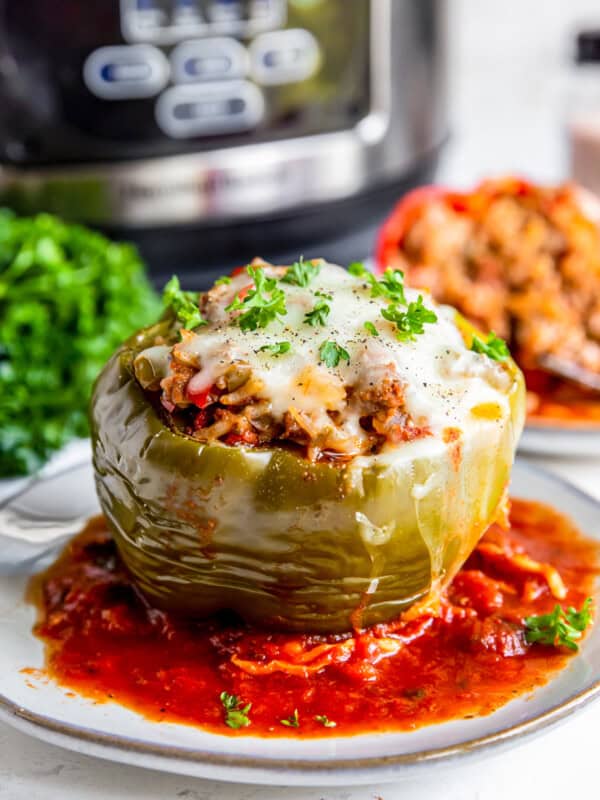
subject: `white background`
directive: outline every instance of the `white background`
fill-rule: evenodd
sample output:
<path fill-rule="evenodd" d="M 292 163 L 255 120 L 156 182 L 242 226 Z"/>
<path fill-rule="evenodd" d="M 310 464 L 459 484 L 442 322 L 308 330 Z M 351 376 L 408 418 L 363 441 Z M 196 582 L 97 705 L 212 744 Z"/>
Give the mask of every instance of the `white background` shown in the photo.
<path fill-rule="evenodd" d="M 580 22 L 600 25 L 600 2 L 596 0 L 449 0 L 452 14 L 452 37 L 453 139 L 439 173 L 440 181 L 467 186 L 484 175 L 515 171 L 543 180 L 557 180 L 567 173 L 562 122 L 568 87 L 568 61 L 572 33 Z M 82 757 L 46 745 L 0 726 L 0 800 L 75 800 L 125 798 L 144 800 L 347 800 L 413 800 L 484 800 L 580 797 L 590 798 L 600 796 L 596 774 L 599 748 L 600 702 L 556 729 L 502 755 L 450 769 L 438 767 L 416 779 L 393 785 L 338 789 L 300 789 L 236 786 L 160 774 Z M 545 461 L 545 465 L 561 472 L 600 497 L 600 461 L 580 465 Z"/>
<path fill-rule="evenodd" d="M 570 92 L 569 87 L 573 72 L 574 33 L 582 27 L 600 27 L 600 3 L 596 0 L 449 0 L 451 32 L 452 139 L 438 177 L 443 182 L 468 186 L 483 176 L 513 172 L 525 174 L 539 180 L 559 180 L 567 174 L 568 166 L 563 126 Z"/>

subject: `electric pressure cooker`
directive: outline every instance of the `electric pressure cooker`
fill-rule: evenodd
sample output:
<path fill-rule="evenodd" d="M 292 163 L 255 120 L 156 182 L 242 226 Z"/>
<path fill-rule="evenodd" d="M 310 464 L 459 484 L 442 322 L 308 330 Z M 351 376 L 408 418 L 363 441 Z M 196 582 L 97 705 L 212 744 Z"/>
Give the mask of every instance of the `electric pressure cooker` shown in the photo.
<path fill-rule="evenodd" d="M 24 213 L 44 210 L 96 225 L 137 241 L 153 264 L 225 264 L 257 251 L 264 255 L 305 252 L 339 259 L 344 249 L 357 256 L 356 236 L 370 223 L 382 216 L 399 193 L 429 178 L 447 132 L 445 0 L 60 0 L 0 0 L 0 202 Z"/>

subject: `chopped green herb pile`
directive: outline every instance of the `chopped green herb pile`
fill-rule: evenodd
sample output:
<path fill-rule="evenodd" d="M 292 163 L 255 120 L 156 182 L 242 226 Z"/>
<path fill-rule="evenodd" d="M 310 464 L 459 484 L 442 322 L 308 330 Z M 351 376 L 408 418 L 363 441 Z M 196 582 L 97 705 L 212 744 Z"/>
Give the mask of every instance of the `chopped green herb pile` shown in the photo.
<path fill-rule="evenodd" d="M 486 355 L 491 359 L 497 361 L 501 361 L 506 359 L 510 356 L 510 352 L 506 342 L 492 331 L 485 342 L 477 336 L 473 336 L 471 346 L 471 350 L 478 353 Z"/>
<path fill-rule="evenodd" d="M 242 727 L 248 727 L 251 723 L 248 714 L 253 704 L 249 703 L 242 707 L 242 701 L 234 695 L 231 695 L 224 691 L 220 694 L 220 698 L 225 714 L 225 724 L 232 729 L 238 729 Z"/>
<path fill-rule="evenodd" d="M 114 243 L 83 226 L 68 224 L 53 216 L 42 214 L 32 218 L 21 218 L 6 210 L 0 210 L 0 477 L 29 473 L 72 437 L 88 434 L 87 409 L 92 384 L 100 369 L 118 345 L 135 330 L 157 318 L 161 305 L 145 277 L 143 266 L 135 249 L 131 245 Z"/>
<path fill-rule="evenodd" d="M 530 643 L 538 643 L 553 646 L 563 646 L 575 651 L 579 650 L 577 641 L 590 623 L 592 618 L 590 609 L 592 598 L 587 598 L 579 612 L 573 606 L 565 610 L 558 603 L 550 614 L 532 616 L 525 618 L 526 634 L 526 640 Z"/>

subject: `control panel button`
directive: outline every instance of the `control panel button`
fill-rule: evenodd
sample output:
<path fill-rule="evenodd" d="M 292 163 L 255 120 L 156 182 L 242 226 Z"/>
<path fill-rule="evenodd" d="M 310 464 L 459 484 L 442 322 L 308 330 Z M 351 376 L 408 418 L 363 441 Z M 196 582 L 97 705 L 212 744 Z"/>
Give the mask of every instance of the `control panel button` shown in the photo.
<path fill-rule="evenodd" d="M 140 44 L 137 45 L 109 46 L 100 48 L 92 52 L 85 61 L 83 72 L 84 82 L 91 92 L 102 99 L 117 100 L 144 98 L 156 95 L 168 83 L 170 72 L 169 62 L 160 50 L 150 45 Z"/>
<path fill-rule="evenodd" d="M 281 4 L 281 0 L 250 0 L 249 18 L 257 22 L 268 19 L 277 11 L 276 6 Z"/>
<path fill-rule="evenodd" d="M 193 38 L 231 35 L 249 37 L 261 32 L 281 28 L 285 23 L 287 16 L 287 0 L 168 0 L 119 0 L 122 35 L 126 40 L 132 42 L 147 42 L 159 45 L 170 45 Z"/>
<path fill-rule="evenodd" d="M 202 13 L 198 5 L 197 0 L 177 0 L 172 13 L 172 24 L 175 26 L 195 26 L 202 23 L 203 19 Z"/>
<path fill-rule="evenodd" d="M 212 0 L 209 6 L 209 12 L 210 20 L 215 23 L 230 22 L 235 22 L 241 20 L 244 16 L 241 0 Z"/>
<path fill-rule="evenodd" d="M 302 81 L 308 78 L 315 73 L 319 66 L 320 60 L 320 52 L 318 42 L 310 32 L 302 29 L 289 29 L 264 33 L 256 37 L 250 45 L 251 65 L 252 74 L 258 82 L 264 85 L 277 85 Z"/>
<path fill-rule="evenodd" d="M 165 91 L 158 99 L 156 105 L 156 122 L 166 135 L 175 138 L 184 138 L 240 132 L 254 128 L 263 118 L 265 105 L 262 93 L 255 85 L 247 81 L 226 81 L 173 87 Z"/>
<path fill-rule="evenodd" d="M 154 0 L 133 0 L 133 5 L 137 15 L 137 22 L 141 29 L 145 29 L 149 31 L 164 26 L 167 22 L 168 17 L 165 10 Z"/>
<path fill-rule="evenodd" d="M 185 42 L 177 46 L 171 54 L 171 61 L 173 78 L 175 82 L 185 83 L 203 81 L 221 80 L 244 77 L 249 69 L 249 59 L 248 52 L 242 44 L 235 39 L 227 37 L 215 37 L 215 38 Z"/>

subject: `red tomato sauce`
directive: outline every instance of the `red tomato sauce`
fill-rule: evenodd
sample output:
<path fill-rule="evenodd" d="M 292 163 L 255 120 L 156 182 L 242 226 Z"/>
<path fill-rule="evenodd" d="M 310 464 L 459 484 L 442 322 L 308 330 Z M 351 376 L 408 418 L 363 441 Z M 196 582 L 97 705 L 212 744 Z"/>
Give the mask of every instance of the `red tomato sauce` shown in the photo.
<path fill-rule="evenodd" d="M 544 505 L 514 499 L 507 531 L 494 524 L 439 602 L 413 610 L 400 621 L 347 635 L 318 636 L 278 633 L 248 627 L 237 619 L 222 617 L 201 621 L 185 620 L 151 607 L 136 589 L 122 564 L 103 518 L 95 518 L 48 570 L 31 580 L 30 597 L 40 609 L 35 633 L 45 641 L 47 675 L 62 685 L 100 702 L 111 701 L 130 707 L 152 720 L 193 724 L 222 734 L 309 737 L 411 729 L 438 721 L 488 714 L 506 702 L 543 684 L 570 659 L 570 650 L 526 642 L 524 618 L 550 612 L 558 601 L 551 591 L 552 578 L 531 568 L 531 559 L 557 569 L 566 593 L 559 603 L 579 609 L 592 592 L 598 565 L 598 545 L 583 538 L 566 518 Z M 242 707 L 250 704 L 248 726 L 232 731 L 225 723 L 225 712 L 219 695 L 224 691 L 239 698 Z M 511 555 L 530 558 L 519 565 Z M 290 717 L 299 726 L 283 725 Z M 280 671 L 282 663 L 295 673 Z"/>

